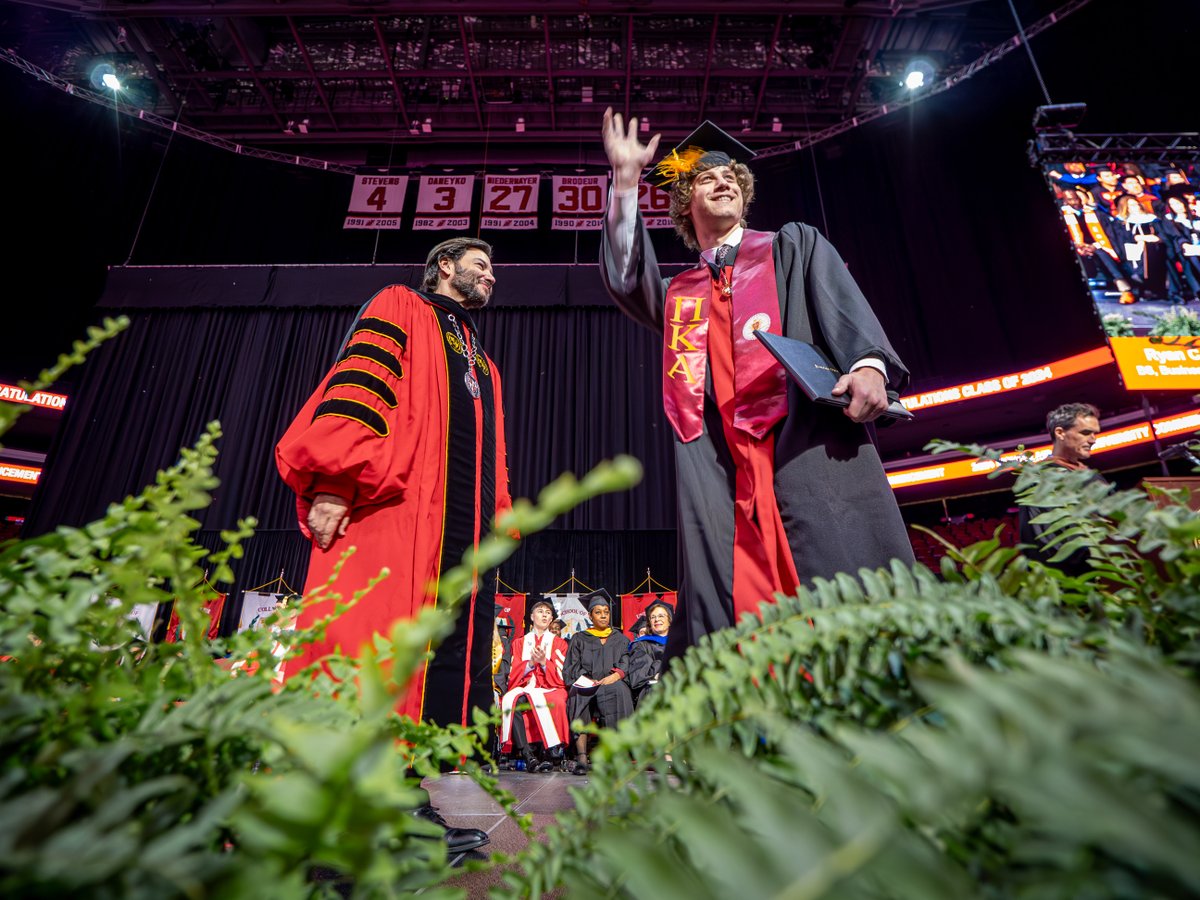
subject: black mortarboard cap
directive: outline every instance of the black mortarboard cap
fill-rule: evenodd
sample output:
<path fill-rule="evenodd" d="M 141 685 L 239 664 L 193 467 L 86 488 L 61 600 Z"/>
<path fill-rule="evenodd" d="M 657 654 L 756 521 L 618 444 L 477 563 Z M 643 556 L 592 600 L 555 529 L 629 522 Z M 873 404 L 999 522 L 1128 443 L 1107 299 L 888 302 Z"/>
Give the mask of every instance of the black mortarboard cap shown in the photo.
<path fill-rule="evenodd" d="M 605 589 L 601 588 L 583 596 L 581 600 L 589 612 L 597 605 L 607 605 L 611 610 L 613 603 L 612 598 Z"/>
<path fill-rule="evenodd" d="M 702 163 L 707 167 L 719 165 L 728 165 L 734 160 L 745 163 L 754 158 L 755 153 L 739 141 L 709 120 L 705 120 L 702 124 L 673 148 L 657 165 L 654 171 L 655 183 L 661 187 L 668 186 L 689 173 Z"/>
<path fill-rule="evenodd" d="M 648 617 L 652 609 L 656 607 L 661 607 L 666 611 L 669 617 L 673 620 L 674 616 L 674 607 L 670 604 L 662 600 L 654 600 L 645 607 L 644 614 Z"/>

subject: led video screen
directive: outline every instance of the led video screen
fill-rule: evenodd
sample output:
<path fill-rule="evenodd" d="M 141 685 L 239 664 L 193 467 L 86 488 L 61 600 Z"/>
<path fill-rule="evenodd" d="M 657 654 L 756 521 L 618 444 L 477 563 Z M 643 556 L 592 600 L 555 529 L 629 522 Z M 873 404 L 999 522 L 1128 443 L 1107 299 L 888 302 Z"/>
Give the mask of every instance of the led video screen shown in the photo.
<path fill-rule="evenodd" d="M 1067 159 L 1042 166 L 1070 243 L 1128 389 L 1200 389 L 1200 181 L 1195 160 L 1164 162 L 1083 163 Z"/>

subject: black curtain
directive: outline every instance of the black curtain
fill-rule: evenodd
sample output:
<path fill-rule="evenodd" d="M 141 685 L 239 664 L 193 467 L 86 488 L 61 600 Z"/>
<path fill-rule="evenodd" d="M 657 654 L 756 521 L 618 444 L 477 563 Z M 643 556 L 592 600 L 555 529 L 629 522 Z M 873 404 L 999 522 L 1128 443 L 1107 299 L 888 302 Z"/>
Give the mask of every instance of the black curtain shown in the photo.
<path fill-rule="evenodd" d="M 251 515 L 260 525 L 239 565 L 238 591 L 272 580 L 283 570 L 293 587 L 301 588 L 308 555 L 295 523 L 295 501 L 276 474 L 272 448 L 332 362 L 361 304 L 386 283 L 414 283 L 416 267 L 335 267 L 140 268 L 113 271 L 101 305 L 106 313 L 124 312 L 132 320 L 128 330 L 96 352 L 85 366 L 53 445 L 25 529 L 35 535 L 61 524 L 78 525 L 102 515 L 107 505 L 143 488 L 216 418 L 223 428 L 216 473 L 221 482 L 210 507 L 199 515 L 204 545 L 214 547 L 220 531 Z M 510 299 L 479 314 L 481 341 L 498 364 L 503 378 L 511 487 L 514 496 L 532 496 L 565 470 L 581 474 L 605 458 L 626 452 L 644 461 L 644 483 L 630 492 L 596 498 L 555 523 L 562 536 L 537 536 L 502 573 L 506 581 L 532 591 L 546 590 L 572 570 L 612 590 L 631 588 L 650 567 L 661 581 L 674 581 L 674 474 L 670 438 L 661 419 L 661 351 L 653 334 L 630 323 L 604 296 L 594 267 L 501 266 L 497 277 Z"/>

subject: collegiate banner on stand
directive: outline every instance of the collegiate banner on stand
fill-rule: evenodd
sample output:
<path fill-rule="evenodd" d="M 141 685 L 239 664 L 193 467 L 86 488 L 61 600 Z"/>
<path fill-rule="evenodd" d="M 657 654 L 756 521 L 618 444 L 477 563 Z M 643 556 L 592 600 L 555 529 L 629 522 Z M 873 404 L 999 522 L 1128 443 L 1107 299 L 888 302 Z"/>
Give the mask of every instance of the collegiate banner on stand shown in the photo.
<path fill-rule="evenodd" d="M 497 593 L 494 597 L 497 617 L 507 617 L 513 625 L 512 639 L 516 640 L 524 636 L 525 630 L 525 616 L 527 605 L 527 594 L 503 594 Z"/>
<path fill-rule="evenodd" d="M 468 230 L 470 226 L 470 216 L 475 178 L 473 175 L 420 176 L 415 220 L 413 224 L 413 230 Z"/>
<path fill-rule="evenodd" d="M 541 595 L 553 604 L 556 611 L 556 617 L 561 619 L 566 623 L 562 635 L 565 638 L 589 627 L 590 623 L 586 609 L 580 601 L 580 592 L 558 594 L 547 594 Z"/>
<path fill-rule="evenodd" d="M 676 606 L 677 596 L 675 592 L 660 593 L 624 594 L 620 596 L 621 608 L 621 621 L 624 632 L 632 640 L 635 636 L 632 632 L 632 627 L 651 602 L 662 601 L 670 604 L 673 610 Z"/>
<path fill-rule="evenodd" d="M 210 621 L 205 636 L 210 640 L 217 638 L 222 613 L 226 597 L 226 594 L 218 594 L 205 600 L 201 608 Z M 173 602 L 171 615 L 164 642 L 176 642 L 182 639 L 183 635 L 180 618 Z"/>
<path fill-rule="evenodd" d="M 601 228 L 607 200 L 608 180 L 606 175 L 594 175 L 552 176 L 553 194 L 553 208 L 552 230 L 597 230 Z"/>
<path fill-rule="evenodd" d="M 159 604 L 155 603 L 134 604 L 127 617 L 137 623 L 146 639 L 150 640 L 153 635 L 157 612 Z"/>
<path fill-rule="evenodd" d="M 283 593 L 270 593 L 245 591 L 243 595 L 242 604 L 239 619 L 238 631 L 257 627 L 261 621 L 276 611 L 281 601 L 291 595 Z"/>
<path fill-rule="evenodd" d="M 393 176 L 375 176 L 359 175 L 355 179 L 347 215 L 343 229 L 376 229 L 399 230 L 401 226 L 401 216 L 409 179 L 407 175 Z"/>
<path fill-rule="evenodd" d="M 670 206 L 670 195 L 668 191 L 655 185 L 643 181 L 638 184 L 638 207 L 642 215 L 643 221 L 648 229 L 674 228 L 674 224 L 669 214 Z"/>
<path fill-rule="evenodd" d="M 537 218 L 540 176 L 536 174 L 520 175 L 485 175 L 483 191 L 481 227 L 485 229 L 510 230 L 535 230 L 538 226 Z"/>

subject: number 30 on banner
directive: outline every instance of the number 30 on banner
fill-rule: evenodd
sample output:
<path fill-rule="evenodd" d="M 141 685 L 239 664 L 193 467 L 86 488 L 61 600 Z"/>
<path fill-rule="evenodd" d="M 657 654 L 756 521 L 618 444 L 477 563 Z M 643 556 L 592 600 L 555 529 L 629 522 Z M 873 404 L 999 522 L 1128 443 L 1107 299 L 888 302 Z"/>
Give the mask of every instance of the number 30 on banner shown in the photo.
<path fill-rule="evenodd" d="M 554 176 L 554 188 L 553 209 L 554 215 L 597 216 L 603 213 L 606 205 L 607 179 L 605 175 L 589 175 L 585 176 Z"/>

